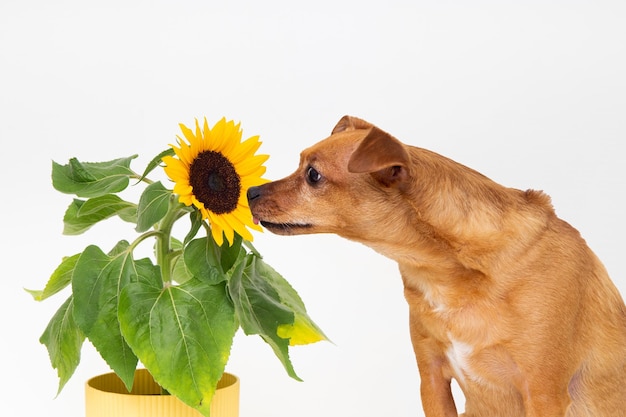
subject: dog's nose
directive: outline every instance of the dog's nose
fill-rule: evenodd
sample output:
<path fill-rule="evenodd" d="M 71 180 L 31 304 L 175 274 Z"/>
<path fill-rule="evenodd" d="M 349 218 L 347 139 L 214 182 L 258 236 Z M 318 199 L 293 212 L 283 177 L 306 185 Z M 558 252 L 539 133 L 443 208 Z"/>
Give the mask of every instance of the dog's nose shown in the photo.
<path fill-rule="evenodd" d="M 247 192 L 247 196 L 248 202 L 251 202 L 261 196 L 261 188 L 258 186 L 254 186 L 249 188 Z"/>

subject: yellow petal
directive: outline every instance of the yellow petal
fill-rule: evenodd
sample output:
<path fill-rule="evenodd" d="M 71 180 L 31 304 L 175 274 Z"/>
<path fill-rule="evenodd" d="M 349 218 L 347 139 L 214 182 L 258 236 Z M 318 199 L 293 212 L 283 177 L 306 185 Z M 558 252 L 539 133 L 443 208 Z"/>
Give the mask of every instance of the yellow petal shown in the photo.
<path fill-rule="evenodd" d="M 177 159 L 172 158 L 171 161 L 168 161 L 168 165 L 164 167 L 164 170 L 171 180 L 176 181 L 174 182 L 183 181 L 188 182 L 189 171 L 185 167 L 181 162 Z"/>
<path fill-rule="evenodd" d="M 258 140 L 259 136 L 255 136 L 250 138 L 243 142 L 238 144 L 230 153 L 230 158 L 233 163 L 237 164 L 245 160 L 256 152 L 261 144 Z"/>
<path fill-rule="evenodd" d="M 173 193 L 183 196 L 191 196 L 192 194 L 193 188 L 188 184 L 180 182 L 176 183 L 173 189 Z"/>
<path fill-rule="evenodd" d="M 228 237 L 228 229 L 231 228 L 225 220 L 225 216 L 221 215 L 216 215 L 209 211 L 209 219 L 213 236 L 217 244 L 221 246 L 223 243 L 223 237 L 225 233 Z"/>
<path fill-rule="evenodd" d="M 245 226 L 261 232 L 264 230 L 260 225 L 254 224 L 252 215 L 248 207 L 240 204 L 240 208 L 236 210 L 233 214 L 237 219 L 238 222 Z M 253 241 L 253 235 L 244 228 L 238 228 L 237 232 L 246 240 Z"/>
<path fill-rule="evenodd" d="M 190 166 L 197 154 L 192 152 L 190 146 L 181 138 L 177 136 L 177 138 L 179 141 L 179 147 L 172 147 L 176 155 L 186 167 Z"/>
<path fill-rule="evenodd" d="M 218 246 L 222 246 L 223 242 L 223 232 L 221 228 L 214 223 L 212 223 L 211 227 L 211 231 L 213 238 Z"/>
<path fill-rule="evenodd" d="M 234 219 L 235 219 L 232 215 L 232 213 L 225 215 L 221 215 L 219 218 L 219 222 L 222 224 L 223 232 L 230 245 L 232 245 L 234 237 L 234 231 L 237 226 L 232 224 Z"/>
<path fill-rule="evenodd" d="M 192 195 L 187 195 L 179 194 L 179 202 L 185 204 L 186 206 L 190 206 L 193 204 L 193 200 L 191 196 Z"/>
<path fill-rule="evenodd" d="M 205 142 L 210 143 L 210 149 L 215 151 L 224 153 L 224 149 L 227 145 L 227 138 L 224 134 L 225 129 L 226 119 L 222 118 L 210 129 L 205 131 Z"/>
<path fill-rule="evenodd" d="M 262 176 L 265 172 L 265 167 L 263 164 L 268 158 L 264 155 L 260 155 L 257 157 L 253 157 L 237 165 L 237 171 L 241 177 L 245 177 L 254 176 L 258 177 Z"/>
<path fill-rule="evenodd" d="M 242 193 L 244 196 L 247 192 L 248 188 L 264 184 L 270 182 L 270 180 L 262 178 L 256 177 L 242 177 L 241 183 L 242 189 Z"/>
<path fill-rule="evenodd" d="M 224 138 L 226 141 L 221 148 L 221 152 L 226 155 L 228 155 L 228 159 L 233 163 L 236 162 L 232 159 L 233 155 L 236 150 L 240 145 L 241 136 L 240 125 L 236 124 L 232 121 L 230 121 L 225 124 L 224 129 Z"/>
<path fill-rule="evenodd" d="M 194 142 L 196 138 L 193 132 L 186 126 L 180 122 L 179 126 L 183 134 L 189 143 L 190 143 Z M 181 141 L 181 144 L 185 143 Z"/>
<path fill-rule="evenodd" d="M 239 208 L 233 213 L 234 218 L 238 225 L 234 229 L 236 233 L 240 235 L 243 239 L 252 242 L 254 237 L 251 232 L 248 228 L 256 229 L 256 228 L 252 220 L 252 216 L 249 210 L 243 210 Z"/>

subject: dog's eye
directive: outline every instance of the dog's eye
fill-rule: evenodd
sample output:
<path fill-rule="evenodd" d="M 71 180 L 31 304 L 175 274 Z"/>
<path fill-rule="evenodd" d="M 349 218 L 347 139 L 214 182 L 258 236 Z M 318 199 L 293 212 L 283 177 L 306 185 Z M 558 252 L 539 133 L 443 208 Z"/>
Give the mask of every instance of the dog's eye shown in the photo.
<path fill-rule="evenodd" d="M 306 174 L 306 178 L 308 183 L 312 185 L 314 185 L 318 183 L 322 178 L 321 174 L 316 170 L 312 167 L 308 167 Z"/>

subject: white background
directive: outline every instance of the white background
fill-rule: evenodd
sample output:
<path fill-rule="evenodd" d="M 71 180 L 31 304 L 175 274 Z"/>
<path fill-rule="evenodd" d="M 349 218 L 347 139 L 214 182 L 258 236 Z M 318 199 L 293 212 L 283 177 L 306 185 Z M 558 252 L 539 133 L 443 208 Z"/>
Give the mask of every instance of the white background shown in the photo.
<path fill-rule="evenodd" d="M 41 288 L 62 257 L 75 253 L 94 240 L 108 247 L 121 235 L 132 237 L 132 228 L 116 220 L 93 228 L 85 237 L 61 236 L 61 218 L 71 198 L 53 191 L 50 182 L 51 159 L 64 163 L 72 156 L 93 162 L 140 153 L 137 169 L 176 139 L 179 121 L 189 125 L 205 115 L 211 125 L 223 116 L 241 121 L 245 136 L 261 134 L 262 152 L 270 154 L 266 178 L 279 179 L 295 169 L 300 150 L 327 136 L 338 119 L 346 113 L 362 117 L 410 144 L 434 150 L 478 170 L 508 187 L 541 189 L 551 195 L 558 214 L 579 229 L 606 266 L 622 294 L 626 294 L 624 255 L 626 180 L 624 145 L 626 137 L 626 4 L 622 1 L 393 1 L 283 1 L 148 1 L 138 2 L 4 1 L 0 4 L 0 137 L 2 141 L 2 251 L 0 413 L 7 416 L 83 416 L 83 383 L 89 377 L 108 369 L 87 344 L 81 365 L 60 396 L 55 399 L 57 380 L 38 338 L 65 295 L 37 304 L 21 288 Z M 237 336 L 228 368 L 242 378 L 241 417 L 334 416 L 416 416 L 422 413 L 418 392 L 419 382 L 407 330 L 407 311 L 396 266 L 369 249 L 333 236 L 281 237 L 257 233 L 255 243 L 267 260 L 297 287 L 312 316 L 334 342 L 293 348 L 293 362 L 304 383 L 290 380 L 268 346 L 256 337 Z"/>

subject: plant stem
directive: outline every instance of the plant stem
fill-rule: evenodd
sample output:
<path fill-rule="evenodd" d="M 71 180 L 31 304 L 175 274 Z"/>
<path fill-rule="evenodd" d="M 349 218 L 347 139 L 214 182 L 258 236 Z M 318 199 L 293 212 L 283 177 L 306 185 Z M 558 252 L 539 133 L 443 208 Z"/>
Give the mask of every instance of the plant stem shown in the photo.
<path fill-rule="evenodd" d="M 171 244 L 171 234 L 173 226 L 177 219 L 185 213 L 181 209 L 183 205 L 177 201 L 177 196 L 172 194 L 170 198 L 168 211 L 164 218 L 160 222 L 158 229 L 160 233 L 157 237 L 156 246 L 156 252 L 157 264 L 160 265 L 163 282 L 167 284 L 171 283 L 172 279 L 172 258 L 169 253 L 172 251 Z"/>

